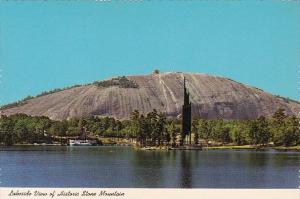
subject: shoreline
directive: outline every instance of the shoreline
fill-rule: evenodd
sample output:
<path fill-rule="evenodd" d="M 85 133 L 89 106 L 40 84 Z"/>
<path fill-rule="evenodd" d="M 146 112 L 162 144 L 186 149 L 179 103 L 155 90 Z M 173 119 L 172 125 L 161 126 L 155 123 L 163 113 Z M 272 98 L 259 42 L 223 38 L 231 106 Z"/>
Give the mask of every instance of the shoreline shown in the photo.
<path fill-rule="evenodd" d="M 258 146 L 247 145 L 241 146 L 236 145 L 233 145 L 229 146 L 211 146 L 199 148 L 197 147 L 188 148 L 190 147 L 185 148 L 181 148 L 163 147 L 142 147 L 144 148 L 135 147 L 135 149 L 140 150 L 159 150 L 163 151 L 170 150 L 253 150 L 257 151 L 268 150 L 285 151 L 290 152 L 288 151 L 293 151 L 300 152 L 300 146 L 285 147 L 283 146 Z"/>
<path fill-rule="evenodd" d="M 284 146 L 265 146 L 245 145 L 234 145 L 214 146 L 193 147 L 187 147 L 189 146 L 183 147 L 170 147 L 166 146 L 156 147 L 137 147 L 133 145 L 127 144 L 110 144 L 112 145 L 105 143 L 107 144 L 92 146 L 95 147 L 103 147 L 110 146 L 123 147 L 121 146 L 131 147 L 137 150 L 145 150 L 143 151 L 150 150 L 164 151 L 171 150 L 240 150 L 267 150 L 288 151 L 293 151 L 300 152 L 300 146 L 292 146 L 288 147 Z M 70 145 L 52 144 L 15 144 L 11 146 L 0 145 L 0 147 L 5 147 L 24 146 L 54 146 L 52 147 L 59 146 L 68 146 Z M 74 146 L 76 147 L 81 147 L 83 146 Z"/>
<path fill-rule="evenodd" d="M 203 147 L 203 150 L 234 150 L 238 149 L 251 150 L 269 150 L 271 149 L 281 151 L 296 151 L 300 152 L 300 146 L 293 146 L 289 147 L 283 146 L 263 146 L 245 145 L 240 145 L 242 146 L 237 145 L 225 146 L 227 145 L 223 146 L 213 146 Z"/>

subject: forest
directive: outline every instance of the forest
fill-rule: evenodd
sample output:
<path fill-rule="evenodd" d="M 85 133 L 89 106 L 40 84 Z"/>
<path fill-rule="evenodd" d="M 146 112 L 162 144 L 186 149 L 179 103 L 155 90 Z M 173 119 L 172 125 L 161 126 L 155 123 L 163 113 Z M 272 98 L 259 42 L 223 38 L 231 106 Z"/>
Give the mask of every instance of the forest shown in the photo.
<path fill-rule="evenodd" d="M 147 114 L 142 114 L 135 110 L 129 119 L 125 120 L 118 120 L 111 117 L 94 117 L 72 118 L 68 120 L 56 121 L 50 119 L 44 116 L 30 116 L 23 114 L 17 114 L 9 116 L 1 116 L 0 121 L 0 145 L 26 144 L 41 143 L 53 143 L 55 137 L 78 137 L 82 134 L 83 129 L 88 136 L 100 138 L 121 138 L 131 140 L 135 140 L 140 147 L 151 146 L 177 146 L 180 141 L 185 139 L 181 132 L 181 120 L 168 118 L 162 113 L 155 110 Z M 211 120 L 198 118 L 194 118 L 192 122 L 192 144 L 194 145 L 215 143 L 221 145 L 231 144 L 238 145 L 258 145 L 263 146 L 271 144 L 275 146 L 295 146 L 300 145 L 300 128 L 299 119 L 295 116 L 287 116 L 283 109 L 278 109 L 271 118 L 267 118 L 263 116 L 256 119 L 248 120 L 221 120 L 223 119 Z"/>

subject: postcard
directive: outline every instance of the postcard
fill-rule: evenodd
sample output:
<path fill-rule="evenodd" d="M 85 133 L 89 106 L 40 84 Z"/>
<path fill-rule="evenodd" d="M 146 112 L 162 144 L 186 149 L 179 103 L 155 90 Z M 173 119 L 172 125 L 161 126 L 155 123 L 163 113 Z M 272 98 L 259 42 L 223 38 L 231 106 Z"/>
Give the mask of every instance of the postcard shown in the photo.
<path fill-rule="evenodd" d="M 217 1 L 199 0 L 39 0 L 0 0 L 0 195 L 0 199 L 31 198 L 116 198 L 120 199 L 181 198 L 231 198 L 298 199 L 300 183 L 300 110 L 299 83 L 300 65 L 300 1 L 221 0 Z"/>

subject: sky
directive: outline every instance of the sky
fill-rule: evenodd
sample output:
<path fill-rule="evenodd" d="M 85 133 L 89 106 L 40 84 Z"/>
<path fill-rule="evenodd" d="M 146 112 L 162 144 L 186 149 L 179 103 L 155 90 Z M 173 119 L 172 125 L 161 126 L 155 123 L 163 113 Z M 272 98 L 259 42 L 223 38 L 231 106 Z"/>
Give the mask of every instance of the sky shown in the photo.
<path fill-rule="evenodd" d="M 242 83 L 260 88 L 270 93 L 299 100 L 300 32 L 300 1 L 285 1 L 273 0 L 269 1 L 251 0 L 190 1 L 166 0 L 125 1 L 121 0 L 109 1 L 49 1 L 0 1 L 0 104 L 6 104 L 23 98 L 29 95 L 37 95 L 43 91 L 91 82 L 121 75 L 142 74 L 150 74 L 155 68 L 163 72 L 175 71 L 211 74 L 230 78 Z"/>

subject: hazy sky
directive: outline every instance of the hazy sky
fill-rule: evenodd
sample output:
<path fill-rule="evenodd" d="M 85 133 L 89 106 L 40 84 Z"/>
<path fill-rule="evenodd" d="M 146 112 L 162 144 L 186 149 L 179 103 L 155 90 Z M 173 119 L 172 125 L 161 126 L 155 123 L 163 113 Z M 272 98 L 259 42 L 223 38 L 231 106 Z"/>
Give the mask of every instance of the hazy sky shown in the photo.
<path fill-rule="evenodd" d="M 165 72 L 174 71 L 205 73 L 228 77 L 237 81 L 261 88 L 266 91 L 295 99 L 300 99 L 298 89 L 300 58 L 300 1 L 261 1 L 257 0 L 233 1 L 190 1 L 156 0 L 139 2 L 121 1 L 106 2 L 86 1 L 40 1 L 34 2 L 30 1 L 0 1 L 0 64 L 1 72 L 0 99 L 2 104 L 14 101 L 30 95 L 35 95 L 46 90 L 99 80 L 114 76 L 132 74 L 146 74 L 158 69 Z"/>

